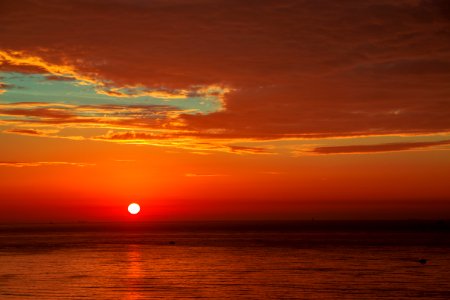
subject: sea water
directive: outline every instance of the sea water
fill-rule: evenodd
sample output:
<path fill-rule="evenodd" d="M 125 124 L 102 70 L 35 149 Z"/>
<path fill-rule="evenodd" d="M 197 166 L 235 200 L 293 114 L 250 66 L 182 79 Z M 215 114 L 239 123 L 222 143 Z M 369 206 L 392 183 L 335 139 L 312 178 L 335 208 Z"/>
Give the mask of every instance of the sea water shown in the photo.
<path fill-rule="evenodd" d="M 447 226 L 430 223 L 412 224 L 377 222 L 312 222 L 214 222 L 123 224 L 88 224 L 6 225 L 0 226 L 0 299 L 189 299 L 194 298 L 217 299 L 450 299 L 450 236 Z"/>

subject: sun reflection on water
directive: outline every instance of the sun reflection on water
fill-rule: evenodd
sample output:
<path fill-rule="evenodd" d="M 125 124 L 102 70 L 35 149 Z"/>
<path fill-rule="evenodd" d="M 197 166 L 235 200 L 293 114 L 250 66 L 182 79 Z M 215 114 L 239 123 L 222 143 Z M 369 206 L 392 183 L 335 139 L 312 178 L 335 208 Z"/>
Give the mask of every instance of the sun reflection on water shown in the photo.
<path fill-rule="evenodd" d="M 128 290 L 127 295 L 125 299 L 131 300 L 140 299 L 144 296 L 139 289 L 142 284 L 143 277 L 142 262 L 142 253 L 141 246 L 132 244 L 128 246 L 127 259 L 127 286 Z"/>

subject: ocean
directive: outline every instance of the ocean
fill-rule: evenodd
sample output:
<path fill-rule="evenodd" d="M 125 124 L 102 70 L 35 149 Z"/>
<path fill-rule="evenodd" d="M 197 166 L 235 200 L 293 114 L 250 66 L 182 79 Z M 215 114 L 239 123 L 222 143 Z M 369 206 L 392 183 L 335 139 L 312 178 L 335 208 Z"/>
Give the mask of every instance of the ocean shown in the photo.
<path fill-rule="evenodd" d="M 0 299 L 225 299 L 450 299 L 450 230 L 447 222 L 421 221 L 345 221 L 314 221 L 286 222 L 213 222 L 105 223 L 0 225 Z"/>

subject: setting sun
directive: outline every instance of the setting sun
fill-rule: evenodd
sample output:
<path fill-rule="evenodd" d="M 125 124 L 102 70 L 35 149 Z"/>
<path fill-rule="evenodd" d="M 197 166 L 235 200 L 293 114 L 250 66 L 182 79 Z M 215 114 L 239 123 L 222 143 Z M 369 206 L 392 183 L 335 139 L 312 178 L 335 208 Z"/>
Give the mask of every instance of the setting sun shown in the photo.
<path fill-rule="evenodd" d="M 140 208 L 139 204 L 135 203 L 131 203 L 128 207 L 128 209 L 129 213 L 134 215 L 139 213 L 140 212 Z"/>

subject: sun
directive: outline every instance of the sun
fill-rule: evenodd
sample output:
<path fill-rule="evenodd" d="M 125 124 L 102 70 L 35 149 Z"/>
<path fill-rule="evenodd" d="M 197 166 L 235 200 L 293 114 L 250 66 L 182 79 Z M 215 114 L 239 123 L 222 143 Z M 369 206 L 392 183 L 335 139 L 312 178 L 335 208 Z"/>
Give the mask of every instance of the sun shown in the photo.
<path fill-rule="evenodd" d="M 140 208 L 139 204 L 135 203 L 131 203 L 130 205 L 129 203 L 128 209 L 129 213 L 135 215 L 139 213 L 140 212 Z"/>

